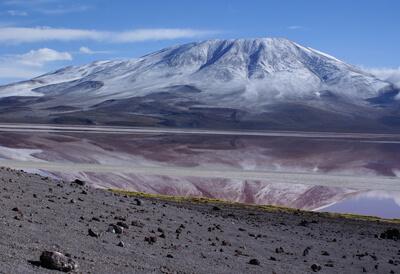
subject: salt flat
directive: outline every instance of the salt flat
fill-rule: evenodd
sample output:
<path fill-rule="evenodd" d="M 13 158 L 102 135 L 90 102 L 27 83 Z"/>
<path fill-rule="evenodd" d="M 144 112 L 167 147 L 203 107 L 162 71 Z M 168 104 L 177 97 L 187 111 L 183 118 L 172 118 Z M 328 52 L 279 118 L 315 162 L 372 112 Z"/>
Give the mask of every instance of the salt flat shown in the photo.
<path fill-rule="evenodd" d="M 79 132 L 102 133 L 113 133 L 117 134 L 124 133 L 147 133 L 151 134 L 158 133 L 185 134 L 225 135 L 252 136 L 268 136 L 297 137 L 331 138 L 351 138 L 364 139 L 387 138 L 393 138 L 400 139 L 400 134 L 359 133 L 324 132 L 281 131 L 237 130 L 209 130 L 205 129 L 171 128 L 139 127 L 131 128 L 133 127 L 109 126 L 68 126 L 60 125 L 38 124 L 0 124 L 0 131 L 11 131 L 15 132 L 19 131 L 38 132 L 42 131 L 47 132 Z"/>

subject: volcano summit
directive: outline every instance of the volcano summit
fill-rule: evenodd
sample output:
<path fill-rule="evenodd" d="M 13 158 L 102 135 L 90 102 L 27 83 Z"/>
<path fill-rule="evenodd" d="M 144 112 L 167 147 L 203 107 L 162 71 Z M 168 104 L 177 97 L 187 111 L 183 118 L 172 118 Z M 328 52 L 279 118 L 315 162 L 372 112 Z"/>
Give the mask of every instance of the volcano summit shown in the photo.
<path fill-rule="evenodd" d="M 131 126 L 162 126 L 187 128 L 304 130 L 309 131 L 400 131 L 400 103 L 399 88 L 360 69 L 321 52 L 282 38 L 261 38 L 257 39 L 213 40 L 170 47 L 136 59 L 116 61 L 100 61 L 77 67 L 67 67 L 33 79 L 0 87 L 0 100 L 1 122 L 120 125 Z"/>

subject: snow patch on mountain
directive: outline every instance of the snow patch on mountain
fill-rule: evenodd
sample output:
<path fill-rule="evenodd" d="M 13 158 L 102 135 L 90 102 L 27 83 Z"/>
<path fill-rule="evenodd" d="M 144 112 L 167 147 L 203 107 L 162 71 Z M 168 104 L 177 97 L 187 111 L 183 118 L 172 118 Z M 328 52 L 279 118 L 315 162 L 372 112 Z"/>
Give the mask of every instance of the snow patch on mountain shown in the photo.
<path fill-rule="evenodd" d="M 176 85 L 188 85 L 196 87 L 202 91 L 197 97 L 207 106 L 240 107 L 256 110 L 270 102 L 294 100 L 302 101 L 320 97 L 322 91 L 329 91 L 355 102 L 377 96 L 380 90 L 390 84 L 372 75 L 322 52 L 303 46 L 283 38 L 259 38 L 255 39 L 213 40 L 176 46 L 158 51 L 133 60 L 115 61 L 101 61 L 78 67 L 69 67 L 23 82 L 0 87 L 0 97 L 13 96 L 42 96 L 49 91 L 59 90 L 60 99 L 67 104 L 71 95 L 61 93 L 64 89 L 90 81 L 97 81 L 103 85 L 91 91 L 83 88 L 80 98 L 76 101 L 79 91 L 74 92 L 75 99 L 70 101 L 71 105 L 90 104 L 99 103 L 109 99 L 122 99 L 147 95 L 165 90 Z M 49 85 L 48 89 L 36 89 Z"/>

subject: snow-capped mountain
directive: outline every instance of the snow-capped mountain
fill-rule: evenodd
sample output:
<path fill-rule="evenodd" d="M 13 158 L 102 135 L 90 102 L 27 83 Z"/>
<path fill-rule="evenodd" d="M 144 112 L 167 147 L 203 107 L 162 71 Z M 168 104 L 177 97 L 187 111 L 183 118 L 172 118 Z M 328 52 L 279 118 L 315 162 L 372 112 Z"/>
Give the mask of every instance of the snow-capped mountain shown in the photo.
<path fill-rule="evenodd" d="M 400 127 L 399 110 L 399 90 L 393 85 L 324 53 L 281 38 L 262 38 L 258 39 L 212 40 L 171 47 L 133 60 L 95 62 L 84 66 L 66 68 L 26 81 L 0 87 L 1 121 L 20 121 L 29 113 L 31 120 L 40 122 L 122 124 L 127 125 L 157 125 L 191 127 L 277 129 L 347 130 L 388 129 Z"/>

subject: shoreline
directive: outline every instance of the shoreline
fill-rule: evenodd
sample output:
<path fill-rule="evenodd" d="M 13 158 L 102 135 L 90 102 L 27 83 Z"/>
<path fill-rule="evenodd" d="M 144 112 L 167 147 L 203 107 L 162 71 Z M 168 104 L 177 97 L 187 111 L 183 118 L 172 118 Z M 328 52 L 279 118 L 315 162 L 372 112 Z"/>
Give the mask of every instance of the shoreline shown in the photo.
<path fill-rule="evenodd" d="M 373 221 L 400 224 L 400 218 L 385 218 L 377 216 L 348 213 L 339 213 L 323 211 L 314 211 L 274 205 L 264 205 L 250 204 L 239 202 L 237 202 L 221 199 L 202 197 L 194 197 L 178 196 L 159 194 L 155 194 L 133 191 L 128 191 L 121 189 L 107 189 L 107 190 L 118 194 L 150 199 L 180 203 L 207 204 L 218 204 L 224 206 L 229 206 L 235 208 L 244 208 L 257 211 L 257 210 L 269 212 L 282 212 L 294 214 L 298 213 L 314 215 L 314 214 L 318 216 L 335 219 L 335 218 L 348 219 L 363 221 Z"/>

